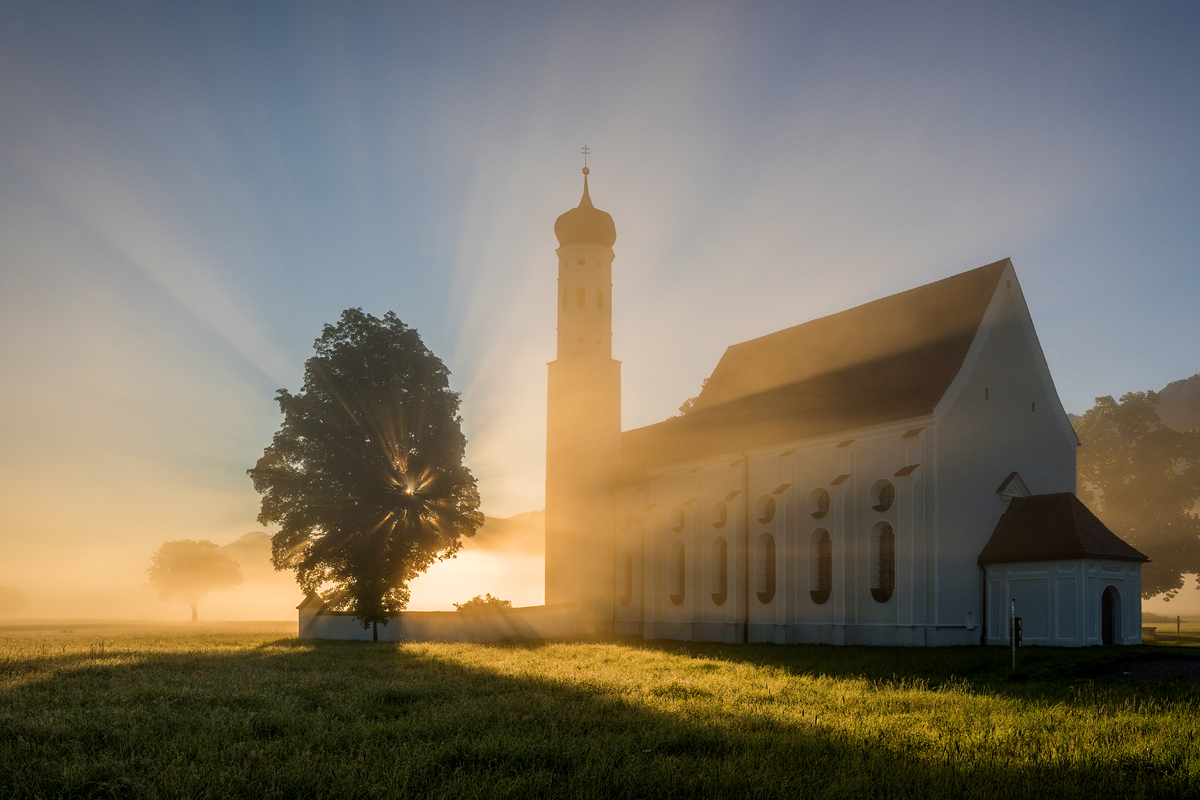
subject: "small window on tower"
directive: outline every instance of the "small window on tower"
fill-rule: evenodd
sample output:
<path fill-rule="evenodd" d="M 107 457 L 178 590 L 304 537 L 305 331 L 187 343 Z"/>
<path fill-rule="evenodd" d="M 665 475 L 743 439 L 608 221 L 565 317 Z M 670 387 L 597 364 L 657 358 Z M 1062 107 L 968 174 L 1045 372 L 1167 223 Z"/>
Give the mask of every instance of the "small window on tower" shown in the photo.
<path fill-rule="evenodd" d="M 586 291 L 584 287 L 577 287 L 576 298 L 577 306 L 582 309 L 585 305 L 586 299 Z"/>

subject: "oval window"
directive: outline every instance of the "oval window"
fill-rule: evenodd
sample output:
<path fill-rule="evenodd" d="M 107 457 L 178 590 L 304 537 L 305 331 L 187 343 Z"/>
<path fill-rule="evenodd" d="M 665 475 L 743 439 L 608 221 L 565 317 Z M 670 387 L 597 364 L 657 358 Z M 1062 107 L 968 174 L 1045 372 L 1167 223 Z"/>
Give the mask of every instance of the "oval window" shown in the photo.
<path fill-rule="evenodd" d="M 682 605 L 684 600 L 685 582 L 685 550 L 682 542 L 677 541 L 672 544 L 669 566 L 671 572 L 668 583 L 671 588 L 670 599 L 673 604 L 677 606 Z"/>
<path fill-rule="evenodd" d="M 891 508 L 895 500 L 895 487 L 891 482 L 885 479 L 881 479 L 874 484 L 871 489 L 870 504 L 875 511 L 882 512 L 886 511 Z"/>
<path fill-rule="evenodd" d="M 773 536 L 768 533 L 763 533 L 759 539 L 757 549 L 757 575 L 756 586 L 757 596 L 761 603 L 766 604 L 770 603 L 774 598 L 776 590 L 776 561 L 775 542 Z"/>
<path fill-rule="evenodd" d="M 711 556 L 711 592 L 713 603 L 719 606 L 726 602 L 728 595 L 727 571 L 728 563 L 728 548 L 727 541 L 723 538 L 719 537 L 713 541 Z"/>
<path fill-rule="evenodd" d="M 832 544 L 829 532 L 821 527 L 813 532 L 810 541 L 809 555 L 810 563 L 810 596 L 813 602 L 819 605 L 827 602 L 831 594 L 833 570 L 832 557 Z"/>
<path fill-rule="evenodd" d="M 885 522 L 880 522 L 871 530 L 871 594 L 877 602 L 886 602 L 893 595 L 895 580 L 895 536 L 891 525 Z"/>
<path fill-rule="evenodd" d="M 760 497 L 757 502 L 756 507 L 756 517 L 760 523 L 768 523 L 774 518 L 776 511 L 776 502 L 773 496 L 768 494 Z"/>
<path fill-rule="evenodd" d="M 823 518 L 828 513 L 830 506 L 830 496 L 827 490 L 819 487 L 810 494 L 809 501 L 809 511 L 812 517 L 818 519 Z"/>

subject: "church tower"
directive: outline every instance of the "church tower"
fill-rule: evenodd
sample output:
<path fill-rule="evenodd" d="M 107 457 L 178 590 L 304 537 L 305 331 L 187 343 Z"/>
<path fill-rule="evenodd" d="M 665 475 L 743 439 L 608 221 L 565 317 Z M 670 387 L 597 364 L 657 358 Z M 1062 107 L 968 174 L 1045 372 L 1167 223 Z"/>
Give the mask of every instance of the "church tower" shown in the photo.
<path fill-rule="evenodd" d="M 620 465 L 620 362 L 612 359 L 611 268 L 616 232 L 611 215 L 594 207 L 588 191 L 588 169 L 585 165 L 583 194 L 579 206 L 560 215 L 553 227 L 558 241 L 557 358 L 548 365 L 545 603 L 579 602 L 581 631 L 612 632 L 614 586 L 614 501 L 611 486 Z"/>

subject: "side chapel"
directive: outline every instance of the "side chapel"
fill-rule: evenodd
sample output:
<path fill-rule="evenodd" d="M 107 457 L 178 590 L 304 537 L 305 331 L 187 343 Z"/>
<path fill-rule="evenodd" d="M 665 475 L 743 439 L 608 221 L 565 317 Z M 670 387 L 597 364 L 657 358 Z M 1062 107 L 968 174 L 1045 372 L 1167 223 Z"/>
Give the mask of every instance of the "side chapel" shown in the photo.
<path fill-rule="evenodd" d="M 1014 600 L 1026 644 L 1070 646 L 1140 643 L 1140 568 L 1146 557 L 1109 530 L 1075 497 L 1077 438 L 1059 401 L 1011 260 L 1006 259 L 727 348 L 688 414 L 638 429 L 621 431 L 620 362 L 612 358 L 612 269 L 616 231 L 612 216 L 592 205 L 585 166 L 582 201 L 558 218 L 557 358 L 548 365 L 546 516 L 546 604 L 577 602 L 581 629 L 662 639 L 750 642 L 910 645 L 1007 644 Z"/>

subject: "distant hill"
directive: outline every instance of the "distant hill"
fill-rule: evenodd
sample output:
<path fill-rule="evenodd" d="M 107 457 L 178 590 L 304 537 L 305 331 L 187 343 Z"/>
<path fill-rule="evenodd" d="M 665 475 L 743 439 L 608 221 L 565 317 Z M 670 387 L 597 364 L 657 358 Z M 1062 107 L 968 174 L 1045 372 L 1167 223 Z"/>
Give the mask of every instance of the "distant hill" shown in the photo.
<path fill-rule="evenodd" d="M 1177 430 L 1188 430 L 1200 427 L 1200 373 L 1189 378 L 1172 382 L 1158 392 L 1160 403 L 1158 408 L 1160 419 L 1167 425 Z"/>

